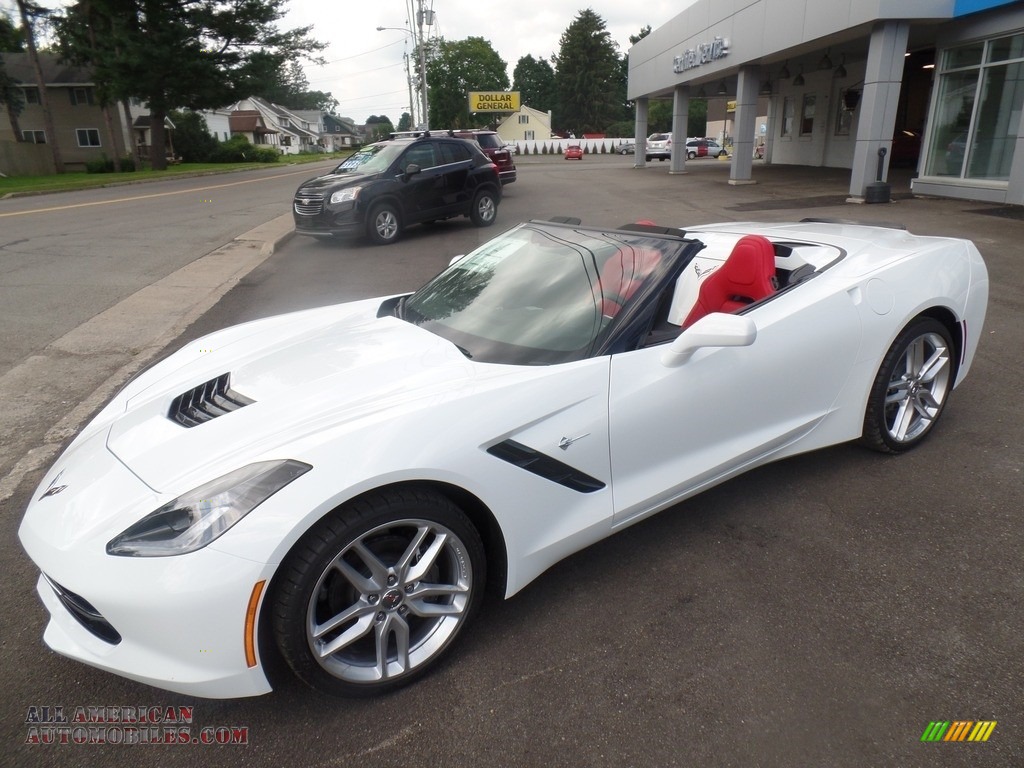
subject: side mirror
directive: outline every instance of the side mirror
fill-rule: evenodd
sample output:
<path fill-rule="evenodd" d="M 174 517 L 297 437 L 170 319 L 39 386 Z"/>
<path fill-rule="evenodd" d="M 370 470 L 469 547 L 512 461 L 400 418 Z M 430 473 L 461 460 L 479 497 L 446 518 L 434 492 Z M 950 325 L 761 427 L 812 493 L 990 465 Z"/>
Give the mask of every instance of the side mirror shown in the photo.
<path fill-rule="evenodd" d="M 415 175 L 421 172 L 421 166 L 415 163 L 409 163 L 406 167 L 404 171 L 406 177 L 410 177 Z"/>
<path fill-rule="evenodd" d="M 707 347 L 735 347 L 752 345 L 758 334 L 754 323 L 749 317 L 722 313 L 712 313 L 700 319 L 676 338 L 661 355 L 661 362 L 666 367 L 677 367 L 685 363 L 697 350 Z"/>

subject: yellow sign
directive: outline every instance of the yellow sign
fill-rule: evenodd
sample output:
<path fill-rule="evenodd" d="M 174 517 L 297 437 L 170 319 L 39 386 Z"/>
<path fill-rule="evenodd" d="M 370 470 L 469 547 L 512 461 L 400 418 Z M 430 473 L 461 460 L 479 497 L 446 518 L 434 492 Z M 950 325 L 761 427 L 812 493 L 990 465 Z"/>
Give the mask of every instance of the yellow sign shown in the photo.
<path fill-rule="evenodd" d="M 483 112 L 516 112 L 520 110 L 520 92 L 516 91 L 507 92 L 468 92 L 469 108 L 470 113 Z"/>

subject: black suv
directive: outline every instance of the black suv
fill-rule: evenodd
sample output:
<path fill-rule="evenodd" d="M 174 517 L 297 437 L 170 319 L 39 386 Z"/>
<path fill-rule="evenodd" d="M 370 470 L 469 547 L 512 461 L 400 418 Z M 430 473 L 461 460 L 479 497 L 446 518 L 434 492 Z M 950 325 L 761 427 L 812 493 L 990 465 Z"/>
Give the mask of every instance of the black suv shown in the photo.
<path fill-rule="evenodd" d="M 466 129 L 453 131 L 455 136 L 476 141 L 487 156 L 498 167 L 499 177 L 503 185 L 515 182 L 517 178 L 517 172 L 511 153 L 505 146 L 501 138 L 496 132 L 488 130 Z"/>
<path fill-rule="evenodd" d="M 365 146 L 346 159 L 329 174 L 308 180 L 297 189 L 293 202 L 295 229 L 298 234 L 322 237 L 366 234 L 375 245 L 396 242 L 402 229 L 408 225 L 467 215 L 476 226 L 489 226 L 494 222 L 501 196 L 501 186 L 496 165 L 485 156 L 477 144 L 454 136 L 450 131 L 440 135 L 436 132 L 392 136 L 387 140 Z"/>

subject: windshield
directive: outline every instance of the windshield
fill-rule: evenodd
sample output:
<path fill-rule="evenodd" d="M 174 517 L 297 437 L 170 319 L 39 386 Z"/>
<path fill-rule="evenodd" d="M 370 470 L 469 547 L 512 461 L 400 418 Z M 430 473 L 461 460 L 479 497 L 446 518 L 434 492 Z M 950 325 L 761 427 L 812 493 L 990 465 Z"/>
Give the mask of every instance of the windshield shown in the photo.
<path fill-rule="evenodd" d="M 364 174 L 379 173 L 386 170 L 405 148 L 404 144 L 382 144 L 369 145 L 361 149 L 346 159 L 334 169 L 333 174 L 355 173 Z"/>
<path fill-rule="evenodd" d="M 530 223 L 508 231 L 457 262 L 403 302 L 399 316 L 453 342 L 472 360 L 517 364 L 550 364 L 586 358 L 594 353 L 614 325 L 616 318 L 626 316 L 631 305 L 666 271 L 682 244 L 676 240 L 616 232 L 588 231 Z"/>

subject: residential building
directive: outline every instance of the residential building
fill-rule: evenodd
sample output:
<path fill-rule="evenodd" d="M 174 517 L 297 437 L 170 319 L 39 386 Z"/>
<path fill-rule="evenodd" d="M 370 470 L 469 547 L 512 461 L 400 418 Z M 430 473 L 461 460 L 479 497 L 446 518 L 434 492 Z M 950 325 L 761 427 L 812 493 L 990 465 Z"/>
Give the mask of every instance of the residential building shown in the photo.
<path fill-rule="evenodd" d="M 96 94 L 96 85 L 89 70 L 60 62 L 56 56 L 40 53 L 39 57 L 57 140 L 66 170 L 83 170 L 88 161 L 130 154 L 132 132 L 121 104 L 110 106 L 112 133 L 108 128 Z M 34 71 L 27 53 L 3 53 L 4 65 L 9 78 L 21 85 L 24 107 L 16 119 L 22 136 L 14 137 L 6 105 L 0 108 L 0 142 L 20 141 L 41 144 L 50 143 L 54 137 L 47 136 L 41 99 Z"/>
<path fill-rule="evenodd" d="M 544 112 L 522 105 L 519 111 L 505 115 L 498 125 L 496 131 L 505 143 L 521 141 L 548 139 L 551 135 L 551 112 Z"/>

